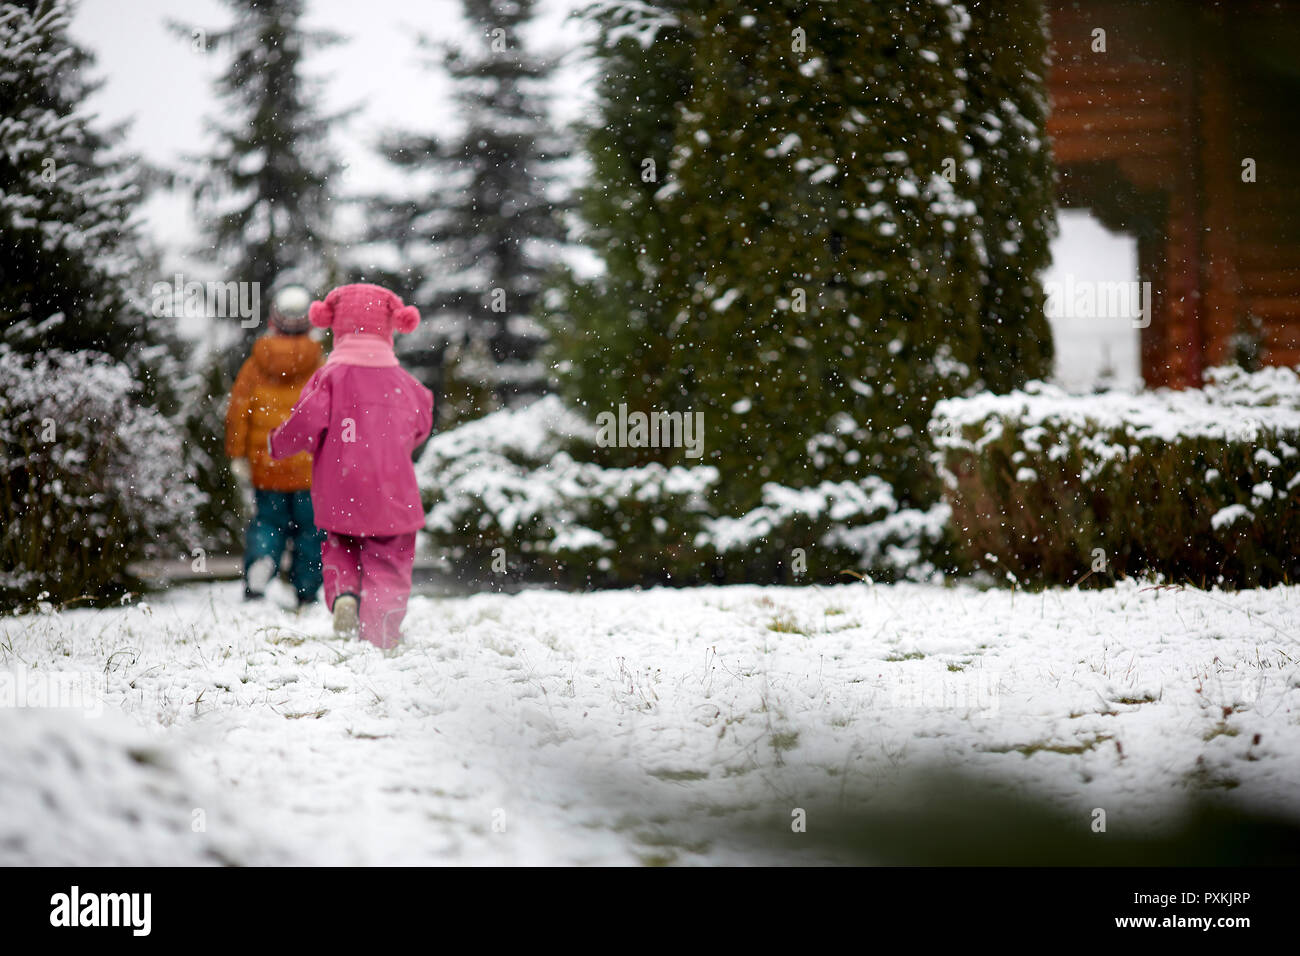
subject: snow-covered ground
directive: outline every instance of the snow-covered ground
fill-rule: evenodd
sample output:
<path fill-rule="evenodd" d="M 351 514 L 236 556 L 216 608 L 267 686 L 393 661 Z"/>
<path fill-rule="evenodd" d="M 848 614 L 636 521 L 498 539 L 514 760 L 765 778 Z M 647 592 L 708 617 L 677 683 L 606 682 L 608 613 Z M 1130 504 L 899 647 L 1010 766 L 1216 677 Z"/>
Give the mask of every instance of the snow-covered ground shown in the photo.
<path fill-rule="evenodd" d="M 273 606 L 242 604 L 236 584 L 187 585 L 133 607 L 0 618 L 0 831 L 0 864 L 315 863 L 347 864 L 720 863 L 791 861 L 789 834 L 802 809 L 813 834 L 821 808 L 882 797 L 915 770 L 945 769 L 1045 796 L 1085 830 L 1100 807 L 1112 833 L 1169 825 L 1186 799 L 1208 793 L 1300 818 L 1300 587 L 1230 593 L 1145 588 L 1129 581 L 1110 591 L 1023 593 L 914 585 L 786 588 L 729 587 L 579 595 L 548 592 L 411 600 L 406 647 L 394 656 L 332 636 L 323 608 L 299 617 Z M 793 860 L 827 860 L 824 845 Z M 62 709 L 13 706 L 59 699 Z"/>

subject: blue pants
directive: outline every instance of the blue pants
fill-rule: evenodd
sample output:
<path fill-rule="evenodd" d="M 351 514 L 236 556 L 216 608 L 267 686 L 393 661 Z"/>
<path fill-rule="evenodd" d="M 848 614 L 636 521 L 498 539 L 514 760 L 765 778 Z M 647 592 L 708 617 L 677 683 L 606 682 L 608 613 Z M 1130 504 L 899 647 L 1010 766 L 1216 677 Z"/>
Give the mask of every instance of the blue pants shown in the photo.
<path fill-rule="evenodd" d="M 256 511 L 247 533 L 244 567 L 246 596 L 261 596 L 248 588 L 248 570 L 255 562 L 268 557 L 272 559 L 277 573 L 286 545 L 292 541 L 291 581 L 301 604 L 314 601 L 322 583 L 322 559 L 321 548 L 325 535 L 315 527 L 310 491 L 280 492 L 255 489 Z"/>

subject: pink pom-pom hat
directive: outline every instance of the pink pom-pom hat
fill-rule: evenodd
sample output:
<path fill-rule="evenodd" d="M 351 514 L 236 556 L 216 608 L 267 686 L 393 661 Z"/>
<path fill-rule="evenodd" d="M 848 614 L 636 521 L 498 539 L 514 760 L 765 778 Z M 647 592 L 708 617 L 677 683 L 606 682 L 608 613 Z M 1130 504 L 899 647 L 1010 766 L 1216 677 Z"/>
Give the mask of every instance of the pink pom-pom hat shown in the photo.
<path fill-rule="evenodd" d="M 338 287 L 329 293 L 324 300 L 312 302 L 309 312 L 311 322 L 315 327 L 332 329 L 336 339 L 353 334 L 375 335 L 384 337 L 391 345 L 394 332 L 408 334 L 414 331 L 421 318 L 415 306 L 406 306 L 395 293 L 374 284 L 358 283 Z"/>

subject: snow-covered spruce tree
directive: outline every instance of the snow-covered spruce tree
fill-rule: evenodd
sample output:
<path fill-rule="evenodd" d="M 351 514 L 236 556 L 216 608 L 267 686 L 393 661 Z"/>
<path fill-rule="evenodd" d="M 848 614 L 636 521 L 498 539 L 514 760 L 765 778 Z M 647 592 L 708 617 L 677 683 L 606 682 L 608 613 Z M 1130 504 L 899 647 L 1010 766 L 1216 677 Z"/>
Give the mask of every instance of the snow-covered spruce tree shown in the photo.
<path fill-rule="evenodd" d="M 720 467 L 725 508 L 743 511 L 757 504 L 765 481 L 797 486 L 876 473 L 894 486 L 904 502 L 922 504 L 934 497 L 924 432 L 933 403 L 970 383 L 979 347 L 979 239 L 974 205 L 943 175 L 946 160 L 962 155 L 962 13 L 948 4 L 815 4 L 785 0 L 743 10 L 729 0 L 714 0 L 698 18 L 693 86 L 660 198 L 668 231 L 660 294 L 671 346 L 669 377 L 682 385 L 676 410 L 705 412 L 705 461 Z"/>
<path fill-rule="evenodd" d="M 341 168 L 329 145 L 329 129 L 338 117 L 318 111 L 319 84 L 306 77 L 303 61 L 309 51 L 337 41 L 333 34 L 303 28 L 304 0 L 223 0 L 236 16 L 233 25 L 217 32 L 175 25 L 175 32 L 206 50 L 230 59 L 215 86 L 225 109 L 212 124 L 219 137 L 215 151 L 201 161 L 200 173 L 191 180 L 204 241 L 230 281 L 258 283 L 263 319 L 274 282 L 288 276 L 323 291 L 334 276 L 331 179 Z M 243 515 L 242 503 L 222 448 L 225 404 L 236 372 L 265 323 L 246 328 L 232 319 L 195 352 L 185 403 L 185 434 L 208 503 L 200 509 L 199 517 L 214 549 L 237 546 Z"/>
<path fill-rule="evenodd" d="M 288 274 L 316 288 L 330 280 L 334 255 L 331 243 L 331 179 L 342 169 L 329 146 L 329 129 L 338 116 L 325 115 L 317 110 L 318 84 L 305 77 L 303 61 L 308 51 L 337 41 L 333 34 L 303 28 L 304 0 L 223 0 L 235 15 L 235 22 L 225 30 L 208 31 L 175 25 L 175 31 L 209 51 L 227 56 L 230 62 L 215 84 L 223 107 L 220 117 L 211 122 L 219 140 L 214 152 L 201 159 L 201 170 L 191 181 L 204 240 L 230 280 L 259 284 L 264 308 L 274 282 Z M 252 340 L 266 329 L 262 324 L 241 330 L 244 348 L 231 350 L 229 372 L 237 368 Z"/>
<path fill-rule="evenodd" d="M 969 0 L 964 4 L 971 20 L 965 44 L 967 153 L 957 175 L 973 180 L 958 187 L 975 200 L 987 261 L 981 272 L 981 311 L 982 345 L 978 359 L 979 376 L 985 388 L 1005 393 L 1052 372 L 1053 349 L 1040 275 L 1050 262 L 1050 241 L 1055 231 L 1053 166 L 1045 130 L 1048 106 L 1044 82 L 1047 68 L 1046 16 L 1040 0 Z"/>
<path fill-rule="evenodd" d="M 589 181 L 578 197 L 583 241 L 603 263 L 603 273 L 588 281 L 567 275 L 558 286 L 562 303 L 552 311 L 554 362 L 567 395 L 592 415 L 610 407 L 612 382 L 650 408 L 677 404 L 679 387 L 668 379 L 669 325 L 658 299 L 658 282 L 667 253 L 665 215 L 658 198 L 682 116 L 682 107 L 691 89 L 695 36 L 682 21 L 686 0 L 661 0 L 656 4 L 597 3 L 585 11 L 601 31 L 594 51 L 600 75 L 594 119 L 580 128 L 591 169 Z M 619 449 L 620 460 L 640 463 L 658 455 L 653 449 Z"/>
<path fill-rule="evenodd" d="M 523 34 L 534 14 L 534 0 L 464 0 L 464 12 L 476 36 L 470 49 L 443 47 L 440 63 L 456 84 L 456 100 L 464 129 L 451 138 L 402 131 L 386 138 L 381 147 L 387 158 L 425 188 L 408 196 L 376 198 L 371 204 L 372 240 L 396 244 L 405 278 L 398 287 L 427 316 L 421 330 L 400 344 L 413 365 L 441 369 L 430 383 L 440 395 L 439 426 L 473 418 L 543 390 L 547 375 L 538 355 L 546 335 L 537 318 L 541 295 L 565 235 L 562 216 L 565 203 L 555 166 L 567 155 L 545 112 L 545 88 L 556 62 L 526 50 Z"/>
<path fill-rule="evenodd" d="M 69 38 L 70 7 L 67 0 L 34 0 L 26 3 L 0 3 L 0 250 L 0 337 L 13 348 L 30 351 L 53 348 L 100 351 L 126 363 L 146 385 L 145 398 L 167 405 L 166 375 L 154 375 L 169 359 L 164 347 L 171 331 L 151 323 L 135 292 L 143 270 L 141 242 L 133 217 L 142 193 L 129 159 L 111 150 L 122 130 L 100 131 L 84 103 L 96 85 L 85 76 L 92 58 Z"/>

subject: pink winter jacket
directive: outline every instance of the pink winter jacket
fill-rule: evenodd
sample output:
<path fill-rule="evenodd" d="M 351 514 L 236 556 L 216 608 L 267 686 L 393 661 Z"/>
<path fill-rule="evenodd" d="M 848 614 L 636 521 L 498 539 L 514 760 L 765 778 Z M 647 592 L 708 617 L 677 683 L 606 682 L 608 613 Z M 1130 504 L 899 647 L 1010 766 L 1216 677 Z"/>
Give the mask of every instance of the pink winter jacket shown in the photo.
<path fill-rule="evenodd" d="M 424 512 L 410 455 L 429 434 L 432 426 L 433 394 L 399 366 L 375 367 L 330 362 L 308 380 L 288 419 L 269 436 L 271 455 L 278 460 L 306 450 L 312 454 L 312 500 L 316 526 L 326 531 L 355 536 L 385 536 L 416 531 L 424 525 Z"/>

